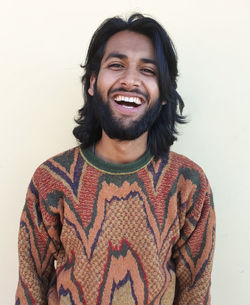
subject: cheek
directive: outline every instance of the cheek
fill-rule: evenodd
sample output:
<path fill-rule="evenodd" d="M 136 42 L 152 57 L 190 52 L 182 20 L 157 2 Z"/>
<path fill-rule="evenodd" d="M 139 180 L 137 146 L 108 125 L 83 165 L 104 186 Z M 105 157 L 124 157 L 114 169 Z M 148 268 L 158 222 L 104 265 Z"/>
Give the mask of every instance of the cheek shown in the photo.
<path fill-rule="evenodd" d="M 153 96 L 156 98 L 160 97 L 159 96 L 159 86 L 157 81 L 153 81 L 150 85 L 149 87 L 152 95 Z"/>
<path fill-rule="evenodd" d="M 99 93 L 103 96 L 106 91 L 105 89 L 106 87 L 105 81 L 103 80 L 101 76 L 99 78 L 98 76 L 97 85 L 97 89 Z"/>
<path fill-rule="evenodd" d="M 110 74 L 111 73 L 103 73 L 103 72 L 98 75 L 97 83 L 97 87 L 100 93 L 105 94 L 107 94 L 108 90 L 109 90 L 113 83 L 113 80 Z"/>

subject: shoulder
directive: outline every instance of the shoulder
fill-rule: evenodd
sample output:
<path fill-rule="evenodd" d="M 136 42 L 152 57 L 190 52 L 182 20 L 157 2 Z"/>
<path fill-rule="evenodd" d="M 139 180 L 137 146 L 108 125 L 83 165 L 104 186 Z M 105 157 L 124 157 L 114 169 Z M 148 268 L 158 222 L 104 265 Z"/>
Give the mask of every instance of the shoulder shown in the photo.
<path fill-rule="evenodd" d="M 51 177 L 65 176 L 69 176 L 70 174 L 71 173 L 75 171 L 75 168 L 78 162 L 79 158 L 81 158 L 80 154 L 80 150 L 79 146 L 78 146 L 55 155 L 51 157 L 38 166 L 35 171 L 33 177 L 34 183 L 35 181 L 37 185 L 40 182 L 45 182 Z"/>
<path fill-rule="evenodd" d="M 188 169 L 200 172 L 201 173 L 204 175 L 204 171 L 203 171 L 202 167 L 192 160 L 185 156 L 180 154 L 173 151 L 170 151 L 169 156 L 170 163 L 175 166 L 179 169 Z"/>
<path fill-rule="evenodd" d="M 196 163 L 187 157 L 178 153 L 174 152 L 175 151 L 171 151 L 170 150 L 169 157 L 173 163 L 175 163 L 178 167 L 183 168 L 188 168 L 197 170 L 202 171 L 203 171 L 201 167 Z"/>
<path fill-rule="evenodd" d="M 197 211 L 201 211 L 202 207 L 205 202 L 210 202 L 210 206 L 213 207 L 213 196 L 211 188 L 209 182 L 205 173 L 201 166 L 185 156 L 171 151 L 169 154 L 169 160 L 170 168 L 176 168 L 177 175 L 176 180 L 177 184 L 182 191 L 182 194 L 192 194 L 192 199 L 190 202 L 191 206 Z"/>
<path fill-rule="evenodd" d="M 176 172 L 176 175 L 183 177 L 186 180 L 190 180 L 193 182 L 192 183 L 200 185 L 206 188 L 208 185 L 208 180 L 204 171 L 201 166 L 187 157 L 185 156 L 172 151 L 170 151 L 169 156 L 169 168 Z"/>

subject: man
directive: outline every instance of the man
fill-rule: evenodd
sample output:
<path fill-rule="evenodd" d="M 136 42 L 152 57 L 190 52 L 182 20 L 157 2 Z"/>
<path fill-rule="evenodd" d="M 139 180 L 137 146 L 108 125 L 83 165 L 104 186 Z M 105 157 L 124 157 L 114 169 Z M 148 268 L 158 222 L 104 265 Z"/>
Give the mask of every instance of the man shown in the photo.
<path fill-rule="evenodd" d="M 176 137 L 176 123 L 183 123 L 184 119 L 177 111 L 177 106 L 183 107 L 183 102 L 176 90 L 177 62 L 173 44 L 164 29 L 153 19 L 135 13 L 126 21 L 119 18 L 108 19 L 97 29 L 90 43 L 82 80 L 84 88 L 85 104 L 79 112 L 78 124 L 73 133 L 82 145 L 54 157 L 39 166 L 32 179 L 28 190 L 26 203 L 22 214 L 19 237 L 19 256 L 20 274 L 15 304 L 130 304 L 169 304 L 189 305 L 210 304 L 210 282 L 215 235 L 215 218 L 211 191 L 207 179 L 200 167 L 188 159 L 169 150 Z"/>

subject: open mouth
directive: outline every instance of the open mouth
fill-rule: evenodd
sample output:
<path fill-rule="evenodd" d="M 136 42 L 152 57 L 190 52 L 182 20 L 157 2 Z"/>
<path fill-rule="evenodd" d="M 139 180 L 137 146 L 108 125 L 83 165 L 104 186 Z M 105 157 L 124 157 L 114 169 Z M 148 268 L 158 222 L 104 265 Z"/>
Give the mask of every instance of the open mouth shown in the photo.
<path fill-rule="evenodd" d="M 118 95 L 114 97 L 114 101 L 118 104 L 126 108 L 135 108 L 140 106 L 144 102 L 142 102 L 141 98 L 137 97 L 130 97 L 126 96 Z"/>

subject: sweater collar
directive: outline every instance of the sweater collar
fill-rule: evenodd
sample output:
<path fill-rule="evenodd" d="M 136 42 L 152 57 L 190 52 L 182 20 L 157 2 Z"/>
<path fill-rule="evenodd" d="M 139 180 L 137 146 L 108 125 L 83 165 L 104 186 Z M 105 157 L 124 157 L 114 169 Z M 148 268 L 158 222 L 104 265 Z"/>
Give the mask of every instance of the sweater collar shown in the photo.
<path fill-rule="evenodd" d="M 132 173 L 137 171 L 149 163 L 152 159 L 153 158 L 149 150 L 146 151 L 140 158 L 133 162 L 124 164 L 119 164 L 108 162 L 105 161 L 94 154 L 91 148 L 92 147 L 86 148 L 82 148 L 84 147 L 80 146 L 80 151 L 82 156 L 88 164 L 101 171 L 113 174 L 127 174 Z"/>

